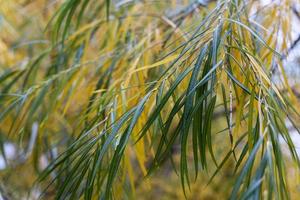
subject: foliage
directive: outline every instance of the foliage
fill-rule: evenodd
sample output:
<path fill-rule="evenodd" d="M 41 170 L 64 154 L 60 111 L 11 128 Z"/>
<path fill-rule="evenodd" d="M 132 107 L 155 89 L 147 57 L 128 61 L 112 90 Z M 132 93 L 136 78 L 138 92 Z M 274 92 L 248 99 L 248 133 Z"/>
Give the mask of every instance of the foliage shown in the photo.
<path fill-rule="evenodd" d="M 288 147 L 295 170 L 299 170 L 300 162 L 286 123 L 290 121 L 295 128 L 299 120 L 297 107 L 299 103 L 292 91 L 285 74 L 282 62 L 292 42 L 290 21 L 296 1 L 290 0 L 275 1 L 265 6 L 261 1 L 221 0 L 205 4 L 200 2 L 188 3 L 182 8 L 178 8 L 177 1 L 161 1 L 68 0 L 51 4 L 52 9 L 45 8 L 40 24 L 46 28 L 44 34 L 27 36 L 31 42 L 25 44 L 20 35 L 16 44 L 12 45 L 13 50 L 5 49 L 6 58 L 1 61 L 0 90 L 1 121 L 0 130 L 5 137 L 19 142 L 23 160 L 30 160 L 39 177 L 36 185 L 43 186 L 42 197 L 52 190 L 56 199 L 85 199 L 134 198 L 135 189 L 140 182 L 151 177 L 171 160 L 173 170 L 178 171 L 183 192 L 187 196 L 192 181 L 204 173 L 211 173 L 209 184 L 228 162 L 233 163 L 234 181 L 229 199 L 250 199 L 267 198 L 290 199 L 287 175 L 286 157 L 279 141 L 284 140 Z M 39 165 L 40 158 L 45 155 L 51 163 L 43 171 Z M 281 81 L 274 83 L 272 72 L 276 69 L 281 72 Z M 216 116 L 217 110 L 221 110 L 222 123 L 218 123 Z M 4 39 L 12 36 L 8 34 L 0 42 L 1 49 L 5 44 Z M 14 5 L 11 1 L 2 1 L 2 5 Z M 29 146 L 33 140 L 35 144 L 31 154 Z M 10 59 L 13 53 L 17 57 L 18 62 Z M 35 139 L 36 126 L 39 131 Z M 41 4 L 48 1 L 40 0 Z M 57 149 L 59 156 L 54 153 Z"/>

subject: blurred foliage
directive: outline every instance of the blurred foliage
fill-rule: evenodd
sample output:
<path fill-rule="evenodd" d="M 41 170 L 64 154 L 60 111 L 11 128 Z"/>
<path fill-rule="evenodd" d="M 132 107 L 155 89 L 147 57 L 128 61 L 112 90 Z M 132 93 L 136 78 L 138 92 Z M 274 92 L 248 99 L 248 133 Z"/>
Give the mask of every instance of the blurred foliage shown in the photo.
<path fill-rule="evenodd" d="M 299 169 L 300 163 L 294 142 L 291 138 L 290 129 L 298 130 L 300 121 L 299 112 L 299 100 L 289 83 L 282 64 L 293 42 L 291 19 L 295 17 L 294 8 L 300 3 L 296 0 L 285 0 L 268 2 L 251 0 L 192 1 L 184 0 L 149 1 L 135 0 L 0 0 L 0 125 L 2 158 L 6 167 L 1 172 L 1 195 L 10 199 L 35 198 L 50 199 L 205 199 L 300 199 L 299 184 Z M 15 145 L 16 155 L 8 158 L 5 147 L 8 142 Z M 273 71 L 280 71 L 280 81 L 273 81 Z M 293 126 L 288 128 L 287 121 Z M 282 145 L 287 147 L 284 151 Z"/>

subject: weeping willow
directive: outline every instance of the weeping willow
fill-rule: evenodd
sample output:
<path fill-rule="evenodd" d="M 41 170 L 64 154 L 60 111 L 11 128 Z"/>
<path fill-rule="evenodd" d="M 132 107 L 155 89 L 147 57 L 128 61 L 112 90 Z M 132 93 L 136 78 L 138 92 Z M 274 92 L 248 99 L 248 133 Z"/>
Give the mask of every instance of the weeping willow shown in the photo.
<path fill-rule="evenodd" d="M 296 8 L 300 5 L 298 0 L 285 0 L 267 2 L 251 0 L 185 1 L 169 0 L 165 1 L 117 0 L 14 1 L 1 0 L 0 5 L 1 21 L 0 50 L 1 54 L 0 63 L 0 125 L 2 153 L 5 158 L 3 147 L 6 141 L 14 141 L 18 147 L 18 157 L 13 160 L 6 160 L 12 170 L 28 162 L 37 177 L 31 188 L 41 188 L 40 199 L 134 199 L 147 198 L 145 194 L 137 194 L 137 188 L 148 184 L 155 175 L 169 164 L 169 168 L 177 173 L 183 197 L 190 199 L 193 184 L 206 174 L 210 177 L 203 184 L 209 187 L 229 164 L 232 180 L 223 179 L 223 185 L 229 185 L 230 192 L 220 198 L 239 199 L 288 199 L 300 197 L 299 192 L 291 193 L 299 176 L 300 161 L 287 122 L 296 130 L 299 123 L 299 100 L 289 82 L 289 78 L 285 73 L 284 63 L 295 42 L 292 36 L 292 20 L 299 15 Z M 41 166 L 41 157 L 46 158 L 45 167 Z M 282 148 L 282 141 L 288 146 L 286 152 Z M 159 179 L 169 179 L 168 175 L 161 175 Z"/>

